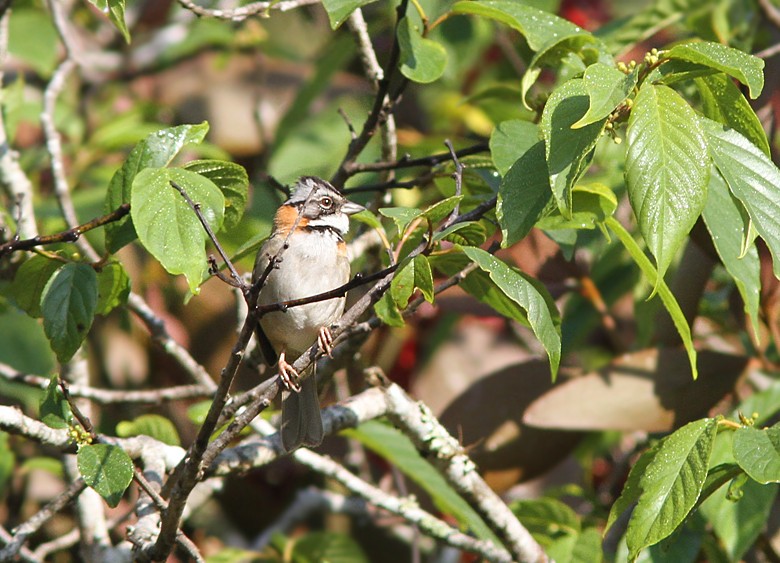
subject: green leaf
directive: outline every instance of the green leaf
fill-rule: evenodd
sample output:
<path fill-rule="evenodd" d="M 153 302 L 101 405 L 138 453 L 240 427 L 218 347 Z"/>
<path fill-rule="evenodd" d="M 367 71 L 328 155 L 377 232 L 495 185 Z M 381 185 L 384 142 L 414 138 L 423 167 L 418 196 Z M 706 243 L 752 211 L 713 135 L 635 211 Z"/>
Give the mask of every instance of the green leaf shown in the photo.
<path fill-rule="evenodd" d="M 343 435 L 359 440 L 362 444 L 387 460 L 401 471 L 430 495 L 439 510 L 457 519 L 460 524 L 482 539 L 495 541 L 495 537 L 490 530 L 470 505 L 451 488 L 438 471 L 422 458 L 413 443 L 397 429 L 377 421 L 369 421 L 354 429 L 342 431 Z"/>
<path fill-rule="evenodd" d="M 432 226 L 438 223 L 450 214 L 460 202 L 463 198 L 462 194 L 461 196 L 452 196 L 437 202 L 424 210 L 422 214 Z"/>
<path fill-rule="evenodd" d="M 343 563 L 368 563 L 369 560 L 359 544 L 351 536 L 341 533 L 320 531 L 318 532 L 311 532 L 295 542 L 290 555 L 290 560 L 296 563 L 336 562 Z"/>
<path fill-rule="evenodd" d="M 730 78 L 721 73 L 694 79 L 702 99 L 702 111 L 706 117 L 735 129 L 763 151 L 765 155 L 770 156 L 770 149 L 766 134 L 760 121 L 752 108 L 739 89 Z"/>
<path fill-rule="evenodd" d="M 160 130 L 148 135 L 145 140 L 136 145 L 120 168 L 111 179 L 106 196 L 105 209 L 106 213 L 110 213 L 125 203 L 130 203 L 133 183 L 136 175 L 145 168 L 161 168 L 167 166 L 186 144 L 199 143 L 204 139 L 209 127 L 207 122 L 195 125 L 182 125 Z M 105 228 L 107 246 L 110 252 L 114 253 L 137 237 L 131 216 L 125 216 L 119 221 L 107 224 Z"/>
<path fill-rule="evenodd" d="M 166 444 L 174 446 L 180 446 L 181 444 L 179 436 L 175 426 L 170 420 L 162 416 L 153 414 L 146 414 L 135 418 L 131 421 L 122 421 L 117 424 L 116 429 L 117 436 L 126 437 L 144 435 L 149 436 Z"/>
<path fill-rule="evenodd" d="M 516 501 L 510 504 L 511 511 L 533 536 L 538 541 L 549 544 L 549 538 L 564 535 L 578 535 L 581 530 L 580 518 L 574 510 L 562 502 L 556 499 L 543 497 L 538 499 Z"/>
<path fill-rule="evenodd" d="M 775 276 L 780 278 L 780 171 L 762 151 L 738 132 L 703 118 L 713 160 L 718 170 L 727 182 L 732 193 L 740 200 L 747 210 L 755 228 L 767 244 L 773 257 L 773 267 Z"/>
<path fill-rule="evenodd" d="M 710 455 L 717 430 L 716 419 L 707 418 L 689 423 L 664 439 L 657 452 L 638 482 L 642 491 L 628 525 L 626 536 L 629 552 L 629 559 L 634 559 L 641 550 L 666 538 L 682 523 L 696 503 L 706 478 Z"/>
<path fill-rule="evenodd" d="M 603 224 L 607 217 L 612 216 L 617 207 L 617 199 L 613 191 L 603 184 L 597 183 L 592 183 L 585 185 L 577 185 L 572 190 L 572 203 L 571 218 L 566 218 L 557 211 L 540 219 L 536 224 L 538 228 L 546 230 L 567 229 L 591 229 Z"/>
<path fill-rule="evenodd" d="M 596 38 L 589 34 L 575 34 L 557 39 L 547 43 L 537 52 L 530 62 L 521 80 L 521 99 L 526 109 L 533 110 L 532 106 L 528 103 L 528 93 L 541 74 L 543 67 L 552 67 L 562 74 L 570 76 L 582 74 L 588 64 L 595 63 L 600 57 L 599 49 L 601 46 Z M 605 54 L 603 58 L 611 63 L 611 58 Z"/>
<path fill-rule="evenodd" d="M 71 359 L 84 340 L 93 322 L 97 304 L 97 274 L 88 264 L 68 263 L 54 273 L 46 284 L 41 297 L 41 308 L 45 333 L 59 361 L 64 364 Z"/>
<path fill-rule="evenodd" d="M 9 295 L 19 307 L 32 317 L 38 318 L 42 316 L 41 305 L 41 297 L 46 284 L 55 272 L 63 266 L 63 262 L 39 255 L 35 255 L 23 263 L 15 275 L 14 280 L 9 289 Z"/>
<path fill-rule="evenodd" d="M 223 229 L 228 230 L 234 228 L 240 221 L 244 213 L 247 202 L 249 180 L 246 171 L 242 166 L 228 161 L 214 160 L 195 160 L 184 165 L 184 169 L 197 173 L 213 182 L 221 191 L 225 199 L 225 212 Z"/>
<path fill-rule="evenodd" d="M 119 446 L 103 444 L 81 446 L 77 454 L 77 460 L 79 471 L 87 484 L 102 496 L 110 507 L 116 507 L 133 478 L 133 463 L 127 453 Z"/>
<path fill-rule="evenodd" d="M 588 112 L 589 100 L 583 79 L 574 79 L 566 82 L 553 92 L 544 108 L 541 123 L 541 129 L 545 142 L 545 153 L 552 192 L 562 213 L 566 216 L 571 215 L 572 200 L 571 190 L 590 162 L 590 158 L 606 122 L 606 118 L 577 129 L 572 128 Z"/>
<path fill-rule="evenodd" d="M 91 4 L 97 7 L 102 12 L 107 15 L 110 20 L 122 34 L 125 40 L 129 44 L 131 40 L 130 34 L 125 21 L 125 0 L 89 0 Z"/>
<path fill-rule="evenodd" d="M 478 246 L 485 242 L 487 235 L 485 228 L 478 222 L 467 221 L 456 223 L 439 232 L 434 235 L 433 242 L 444 240 L 457 244 L 469 246 Z"/>
<path fill-rule="evenodd" d="M 121 264 L 117 262 L 109 262 L 103 266 L 97 274 L 97 281 L 98 301 L 96 307 L 96 314 L 105 315 L 115 308 L 126 303 L 130 292 L 130 281 L 129 277 Z"/>
<path fill-rule="evenodd" d="M 375 1 L 376 0 L 323 0 L 322 3 L 328 15 L 331 28 L 334 30 L 341 26 L 356 9 Z"/>
<path fill-rule="evenodd" d="M 751 322 L 755 337 L 759 340 L 759 299 L 761 286 L 759 257 L 755 244 L 750 244 L 743 255 L 743 241 L 745 236 L 743 226 L 742 205 L 731 193 L 722 177 L 717 173 L 712 173 L 710 179 L 707 202 L 703 214 L 703 219 L 713 241 L 716 250 L 727 271 L 731 275 L 742 298 L 745 312 Z"/>
<path fill-rule="evenodd" d="M 580 128 L 597 122 L 607 117 L 621 104 L 628 98 L 636 85 L 638 72 L 636 71 L 626 74 L 612 66 L 600 62 L 591 65 L 586 69 L 583 78 L 583 84 L 589 100 L 588 110 L 578 121 L 572 124 L 572 128 Z"/>
<path fill-rule="evenodd" d="M 659 278 L 663 277 L 674 256 L 698 218 L 706 202 L 706 191 L 710 170 L 706 139 L 693 109 L 671 88 L 660 85 L 647 85 L 640 90 L 629 118 L 627 136 L 626 176 L 629 199 L 637 218 L 640 230 L 656 260 Z"/>
<path fill-rule="evenodd" d="M 377 210 L 380 214 L 393 220 L 399 234 L 403 232 L 407 225 L 422 214 L 422 211 L 418 209 L 405 207 L 395 207 L 391 208 L 381 208 Z"/>
<path fill-rule="evenodd" d="M 36 72 L 44 77 L 50 77 L 59 59 L 58 48 L 60 44 L 57 30 L 54 26 L 50 14 L 41 8 L 36 9 L 19 5 L 14 7 L 10 14 L 9 23 L 8 50 L 11 55 L 29 65 Z"/>
<path fill-rule="evenodd" d="M 766 486 L 751 480 L 744 484 L 742 498 L 736 502 L 728 498 L 728 492 L 725 487 L 718 491 L 701 505 L 700 511 L 712 527 L 713 531 L 723 546 L 729 556 L 729 561 L 741 561 L 746 552 L 753 544 L 765 526 L 771 509 L 777 495 L 777 485 Z"/>
<path fill-rule="evenodd" d="M 68 428 L 73 421 L 73 416 L 69 405 L 63 394 L 59 384 L 59 376 L 54 374 L 51 378 L 45 393 L 41 399 L 39 410 L 39 414 L 41 421 L 51 428 L 59 429 Z"/>
<path fill-rule="evenodd" d="M 422 255 L 417 255 L 404 266 L 397 271 L 391 283 L 390 293 L 396 305 L 399 309 L 405 309 L 415 289 L 419 289 L 428 302 L 433 302 L 434 296 L 433 289 L 433 279 L 430 265 L 426 257 Z"/>
<path fill-rule="evenodd" d="M 447 61 L 447 52 L 442 45 L 432 40 L 423 37 L 408 17 L 403 17 L 398 24 L 398 42 L 400 50 L 400 69 L 402 74 L 412 81 L 420 83 L 430 83 L 441 77 L 444 72 Z"/>
<path fill-rule="evenodd" d="M 525 237 L 541 215 L 551 197 L 550 183 L 545 156 L 545 144 L 541 141 L 535 144 L 516 161 L 503 178 L 500 184 L 496 209 L 496 215 L 502 230 L 502 247 L 508 247 Z"/>
<path fill-rule="evenodd" d="M 405 326 L 405 322 L 401 313 L 395 301 L 389 292 L 387 292 L 374 304 L 374 311 L 378 318 L 385 324 L 392 327 L 401 327 Z"/>
<path fill-rule="evenodd" d="M 737 430 L 734 436 L 733 449 L 734 456 L 738 464 L 752 479 L 763 484 L 780 482 L 780 425 L 776 425 L 769 428 L 761 430 L 751 427 L 743 427 Z"/>
<path fill-rule="evenodd" d="M 42 324 L 22 311 L 11 308 L 0 312 L 0 357 L 4 363 L 23 373 L 30 373 L 44 376 L 50 374 L 55 367 L 55 358 L 44 332 Z M 28 404 L 36 402 L 41 390 L 34 389 L 26 385 L 18 384 L 18 391 L 22 396 L 21 401 Z M 9 395 L 8 388 L 5 384 L 0 384 L 0 395 Z"/>
<path fill-rule="evenodd" d="M 549 357 L 552 376 L 554 381 L 557 374 L 561 353 L 560 329 L 554 320 L 558 315 L 557 310 L 552 311 L 550 301 L 543 296 L 538 287 L 531 283 L 525 277 L 505 263 L 489 253 L 479 248 L 473 247 L 462 247 L 463 252 L 484 271 L 488 273 L 491 279 L 502 292 L 526 311 L 528 321 L 532 330 L 545 349 Z"/>
<path fill-rule="evenodd" d="M 511 120 L 503 122 L 496 126 L 491 135 L 490 142 L 491 155 L 496 168 L 503 177 L 513 164 L 535 144 L 540 140 L 538 126 L 534 123 L 523 120 Z"/>
<path fill-rule="evenodd" d="M 662 54 L 664 58 L 682 60 L 698 64 L 704 65 L 729 75 L 748 86 L 750 97 L 754 99 L 760 94 L 764 84 L 763 70 L 764 66 L 764 60 L 739 50 L 718 43 L 706 41 L 696 41 L 676 45 Z"/>
<path fill-rule="evenodd" d="M 662 278 L 636 242 L 620 223 L 610 216 L 604 223 L 616 235 L 647 278 L 649 282 L 654 288 L 668 312 L 680 336 L 688 356 L 693 379 L 698 377 L 696 361 L 696 351 L 693 344 L 689 325 L 676 299 Z"/>
<path fill-rule="evenodd" d="M 184 189 L 195 203 L 200 205 L 201 212 L 213 230 L 218 231 L 222 225 L 224 214 L 224 197 L 219 189 L 208 179 L 194 172 L 182 169 L 148 168 L 141 171 L 135 178 L 132 189 L 131 214 L 140 241 L 170 274 L 185 274 L 192 293 L 197 293 L 199 285 L 208 268 L 205 247 L 207 234 L 193 210 L 178 191 L 171 186 L 172 180 Z"/>
<path fill-rule="evenodd" d="M 525 310 L 503 292 L 491 278 L 488 273 L 480 269 L 472 270 L 459 285 L 469 294 L 481 302 L 492 308 L 501 315 L 514 320 L 530 328 L 529 322 Z M 429 257 L 433 267 L 450 278 L 472 264 L 466 255 L 458 252 L 452 252 L 445 254 Z"/>
<path fill-rule="evenodd" d="M 499 21 L 513 28 L 524 36 L 531 50 L 538 51 L 549 43 L 558 42 L 565 37 L 575 35 L 591 35 L 586 31 L 564 19 L 542 10 L 511 0 L 486 0 L 472 1 L 457 1 L 452 8 L 452 13 L 471 14 L 486 17 Z"/>

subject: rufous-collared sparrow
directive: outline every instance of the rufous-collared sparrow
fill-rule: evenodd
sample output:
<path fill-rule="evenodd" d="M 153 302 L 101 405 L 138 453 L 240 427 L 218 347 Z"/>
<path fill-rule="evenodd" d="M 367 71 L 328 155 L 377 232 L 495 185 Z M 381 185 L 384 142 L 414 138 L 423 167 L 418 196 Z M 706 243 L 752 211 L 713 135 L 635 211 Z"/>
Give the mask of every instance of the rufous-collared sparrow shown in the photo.
<path fill-rule="evenodd" d="M 265 305 L 313 296 L 332 290 L 348 282 L 350 277 L 350 264 L 344 239 L 349 227 L 349 216 L 364 209 L 361 205 L 349 201 L 328 182 L 317 177 L 301 177 L 293 188 L 291 196 L 280 206 L 275 215 L 271 236 L 262 246 L 257 256 L 252 277 L 256 282 L 267 269 L 270 260 L 277 259 L 259 293 L 258 304 Z M 323 432 L 316 381 L 313 373 L 299 383 L 299 375 L 290 364 L 317 340 L 321 350 L 329 354 L 332 342 L 329 327 L 340 318 L 344 309 L 345 297 L 338 297 L 265 314 L 260 319 L 258 335 L 266 360 L 272 365 L 278 362 L 278 370 L 283 383 L 281 439 L 286 451 L 292 451 L 300 445 L 315 446 L 321 444 Z"/>

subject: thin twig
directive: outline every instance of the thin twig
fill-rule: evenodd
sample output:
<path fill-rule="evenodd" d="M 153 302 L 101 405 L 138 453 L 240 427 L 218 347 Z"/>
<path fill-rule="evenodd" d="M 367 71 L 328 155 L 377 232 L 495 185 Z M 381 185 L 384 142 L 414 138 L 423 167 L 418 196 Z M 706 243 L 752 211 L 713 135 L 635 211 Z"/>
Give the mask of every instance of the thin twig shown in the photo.
<path fill-rule="evenodd" d="M 201 205 L 193 201 L 184 188 L 174 181 L 170 181 L 170 185 L 180 193 L 187 203 L 193 210 L 203 227 L 231 273 L 231 277 L 235 280 L 240 288 L 243 284 L 243 279 L 238 273 L 216 237 L 208 222 L 205 218 L 201 210 Z"/>
<path fill-rule="evenodd" d="M 367 118 L 359 135 L 351 141 L 339 167 L 331 179 L 331 184 L 338 189 L 343 188 L 345 181 L 353 174 L 352 169 L 356 159 L 360 155 L 376 132 L 377 126 L 381 126 L 387 119 L 398 100 L 407 83 L 405 78 L 398 79 L 397 83 L 391 92 L 391 83 L 396 75 L 397 64 L 400 56 L 400 49 L 397 30 L 400 21 L 405 15 L 409 0 L 402 0 L 397 8 L 396 25 L 394 40 L 389 59 L 386 66 L 388 70 L 384 79 L 380 81 L 372 109 Z"/>
<path fill-rule="evenodd" d="M 86 488 L 86 484 L 82 478 L 79 478 L 70 484 L 66 490 L 31 517 L 12 531 L 13 540 L 0 550 L 0 561 L 11 561 L 19 551 L 29 536 L 37 531 L 56 514 L 62 510 L 76 498 Z"/>
<path fill-rule="evenodd" d="M 450 140 L 446 139 L 444 142 L 448 149 L 452 160 L 455 165 L 455 170 L 452 176 L 455 181 L 455 196 L 462 196 L 462 187 L 464 166 L 460 161 L 456 152 Z M 444 224 L 445 226 L 449 226 L 459 215 L 460 205 L 460 201 L 458 201 Z"/>
<path fill-rule="evenodd" d="M 421 166 L 430 167 L 453 160 L 453 153 L 450 151 L 413 159 L 407 155 L 395 161 L 388 161 L 369 163 L 355 163 L 352 167 L 353 173 L 372 172 L 394 169 L 402 169 Z M 455 157 L 460 158 L 489 151 L 489 145 L 486 143 L 480 143 L 455 151 Z"/>
<path fill-rule="evenodd" d="M 119 220 L 128 214 L 130 210 L 130 203 L 125 203 L 112 212 L 85 223 L 55 234 L 47 235 L 41 235 L 26 239 L 20 240 L 17 236 L 12 240 L 0 245 L 0 258 L 16 251 L 25 250 L 29 250 L 38 246 L 67 242 L 74 242 L 78 240 L 82 234 L 94 229 Z"/>

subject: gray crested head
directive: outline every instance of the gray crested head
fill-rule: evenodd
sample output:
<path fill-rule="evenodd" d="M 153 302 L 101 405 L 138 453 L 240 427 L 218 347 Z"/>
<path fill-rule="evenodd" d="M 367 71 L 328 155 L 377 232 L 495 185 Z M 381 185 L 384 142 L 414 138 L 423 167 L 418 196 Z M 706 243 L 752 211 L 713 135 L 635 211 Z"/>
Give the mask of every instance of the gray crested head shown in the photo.
<path fill-rule="evenodd" d="M 327 195 L 331 197 L 335 195 L 341 198 L 343 198 L 336 188 L 324 179 L 312 176 L 301 176 L 298 180 L 293 188 L 291 195 L 285 203 L 295 205 L 303 204 L 311 194 L 312 199 L 319 196 Z"/>
<path fill-rule="evenodd" d="M 331 230 L 342 236 L 346 234 L 349 228 L 349 221 L 348 216 L 359 212 L 366 208 L 348 200 L 333 186 L 325 180 L 311 176 L 303 176 L 297 182 L 290 197 L 284 204 L 299 209 L 302 217 L 307 218 L 307 228 L 315 230 Z"/>

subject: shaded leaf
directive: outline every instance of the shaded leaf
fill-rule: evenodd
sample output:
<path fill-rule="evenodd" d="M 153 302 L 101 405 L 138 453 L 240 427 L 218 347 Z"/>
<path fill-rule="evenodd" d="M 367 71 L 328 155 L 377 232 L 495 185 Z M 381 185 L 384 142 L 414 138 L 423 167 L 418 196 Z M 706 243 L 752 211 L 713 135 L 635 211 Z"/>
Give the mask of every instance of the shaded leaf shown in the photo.
<path fill-rule="evenodd" d="M 340 533 L 320 531 L 318 532 L 311 532 L 295 542 L 291 554 L 291 560 L 297 563 L 337 562 L 344 563 L 368 563 L 369 560 L 359 544 L 348 535 Z"/>
<path fill-rule="evenodd" d="M 534 333 L 545 349 L 549 358 L 553 380 L 556 377 L 560 361 L 561 349 L 560 330 L 555 321 L 559 315 L 557 310 L 551 310 L 551 299 L 547 299 L 540 292 L 540 288 L 533 284 L 520 273 L 488 252 L 476 247 L 462 247 L 463 252 L 484 271 L 488 273 L 491 279 L 502 292 L 526 312 L 529 325 Z"/>
<path fill-rule="evenodd" d="M 558 211 L 543 217 L 535 224 L 539 229 L 592 229 L 602 224 L 608 217 L 612 216 L 617 207 L 617 199 L 613 191 L 602 184 L 594 183 L 585 185 L 577 185 L 572 190 L 572 206 L 570 218 L 565 217 Z"/>
<path fill-rule="evenodd" d="M 94 319 L 98 299 L 97 294 L 97 275 L 90 265 L 77 263 L 68 263 L 54 273 L 46 284 L 41 297 L 41 308 L 45 333 L 58 359 L 62 363 L 69 361 L 85 339 Z"/>
<path fill-rule="evenodd" d="M 773 257 L 773 267 L 775 276 L 780 278 L 780 171 L 762 151 L 737 131 L 727 128 L 710 120 L 702 118 L 708 137 L 712 158 L 718 170 L 727 182 L 732 193 L 740 200 L 747 210 L 755 228 L 767 244 Z"/>
<path fill-rule="evenodd" d="M 412 81 L 420 83 L 430 83 L 441 77 L 444 72 L 447 61 L 447 53 L 443 46 L 432 40 L 423 37 L 409 18 L 405 17 L 398 22 L 398 42 L 400 50 L 400 69 L 402 74 Z"/>
<path fill-rule="evenodd" d="M 192 293 L 198 293 L 198 286 L 208 268 L 205 250 L 207 235 L 196 215 L 179 192 L 172 187 L 170 182 L 174 181 L 186 191 L 191 199 L 200 206 L 202 213 L 214 232 L 220 230 L 224 215 L 224 198 L 220 190 L 208 179 L 194 172 L 182 169 L 148 168 L 143 170 L 134 178 L 132 195 L 131 213 L 140 241 L 153 256 L 157 259 L 170 274 L 185 274 Z"/>
<path fill-rule="evenodd" d="M 13 299 L 16 305 L 32 317 L 38 318 L 42 316 L 41 305 L 41 297 L 45 287 L 49 280 L 56 271 L 63 266 L 63 262 L 39 255 L 35 255 L 23 263 L 17 271 L 8 292 L 9 296 Z"/>
<path fill-rule="evenodd" d="M 69 405 L 63 394 L 59 384 L 59 376 L 54 374 L 51 378 L 45 393 L 41 399 L 39 410 L 39 416 L 42 422 L 52 428 L 59 429 L 68 428 L 73 421 L 73 416 Z"/>
<path fill-rule="evenodd" d="M 731 561 L 741 561 L 748 549 L 752 546 L 764 527 L 777 494 L 778 489 L 776 485 L 765 486 L 751 480 L 744 484 L 742 498 L 736 502 L 728 498 L 728 492 L 727 488 L 722 488 L 703 503 L 699 509 L 710 525 L 726 551 Z"/>
<path fill-rule="evenodd" d="M 626 535 L 630 558 L 636 557 L 639 551 L 668 537 L 684 520 L 696 503 L 706 478 L 713 443 L 717 430 L 716 419 L 709 418 L 689 423 L 664 439 L 639 481 L 641 493 L 629 523 Z"/>
<path fill-rule="evenodd" d="M 540 140 L 538 126 L 532 122 L 518 119 L 505 121 L 497 125 L 491 134 L 490 141 L 490 149 L 492 158 L 496 168 L 503 177 L 513 164 L 535 144 Z"/>
<path fill-rule="evenodd" d="M 605 535 L 620 516 L 628 510 L 633 508 L 638 501 L 642 493 L 640 485 L 640 480 L 647 470 L 648 466 L 653 462 L 661 446 L 662 442 L 658 441 L 641 454 L 630 470 L 620 495 L 613 504 L 610 510 L 604 532 Z"/>
<path fill-rule="evenodd" d="M 105 444 L 83 445 L 77 453 L 77 460 L 79 471 L 87 484 L 102 496 L 110 507 L 116 507 L 133 478 L 133 465 L 132 461 L 125 451 L 119 446 Z"/>
<path fill-rule="evenodd" d="M 764 84 L 763 70 L 764 66 L 764 60 L 734 48 L 718 43 L 706 41 L 695 41 L 687 43 L 678 44 L 662 54 L 664 58 L 685 60 L 697 64 L 704 65 L 729 75 L 748 86 L 751 98 L 755 99 L 760 94 Z"/>
<path fill-rule="evenodd" d="M 130 280 L 128 275 L 121 264 L 117 262 L 110 262 L 103 266 L 97 274 L 97 283 L 98 299 L 96 307 L 96 314 L 105 315 L 118 306 L 126 303 L 130 290 Z"/>
<path fill-rule="evenodd" d="M 627 134 L 626 178 L 629 198 L 643 236 L 656 260 L 659 278 L 663 277 L 674 256 L 702 211 L 706 201 L 706 191 L 710 170 L 705 135 L 698 123 L 697 115 L 682 97 L 669 87 L 658 85 L 647 85 L 639 91 L 629 118 Z"/>
<path fill-rule="evenodd" d="M 390 292 L 386 292 L 374 305 L 374 311 L 378 318 L 386 325 L 394 327 L 401 327 L 405 326 L 405 322 Z"/>
<path fill-rule="evenodd" d="M 198 173 L 213 182 L 221 191 L 225 199 L 225 205 L 223 229 L 228 230 L 236 226 L 243 216 L 247 202 L 249 178 L 243 166 L 228 161 L 214 160 L 195 160 L 184 165 L 184 169 Z"/>
<path fill-rule="evenodd" d="M 549 539 L 562 535 L 577 535 L 581 530 L 580 518 L 574 510 L 562 502 L 556 499 L 543 497 L 538 499 L 516 501 L 510 504 L 510 509 L 532 535 L 544 545 L 550 543 Z"/>
<path fill-rule="evenodd" d="M 743 427 L 737 430 L 734 436 L 733 449 L 734 457 L 742 469 L 754 480 L 764 484 L 780 482 L 780 426 L 776 425 L 769 428 L 761 430 L 751 427 Z"/>
<path fill-rule="evenodd" d="M 719 73 L 694 79 L 702 99 L 702 110 L 704 115 L 713 120 L 726 125 L 738 131 L 759 148 L 768 156 L 770 156 L 770 149 L 766 133 L 755 112 L 736 85 L 725 74 Z"/>
<path fill-rule="evenodd" d="M 588 112 L 589 100 L 583 79 L 573 79 L 554 90 L 543 110 L 541 125 L 541 129 L 545 142 L 545 153 L 552 192 L 562 213 L 566 216 L 570 216 L 572 203 L 571 189 L 588 166 L 593 149 L 601 135 L 606 118 L 576 129 L 572 127 Z"/>
<path fill-rule="evenodd" d="M 170 420 L 162 416 L 153 414 L 146 414 L 135 418 L 131 421 L 120 421 L 116 427 L 116 432 L 119 437 L 126 437 L 144 435 L 149 436 L 166 444 L 174 446 L 180 446 L 181 444 L 179 436 L 175 426 Z"/>
<path fill-rule="evenodd" d="M 541 141 L 535 144 L 516 161 L 502 179 L 499 189 L 496 211 L 496 215 L 502 230 L 502 247 L 510 246 L 525 237 L 540 217 L 552 196 L 545 154 L 545 144 Z"/>
<path fill-rule="evenodd" d="M 444 240 L 462 245 L 474 246 L 478 246 L 485 242 L 487 235 L 485 228 L 478 222 L 467 221 L 456 223 L 439 232 L 434 235 L 433 242 Z"/>
<path fill-rule="evenodd" d="M 125 203 L 130 203 L 133 183 L 136 175 L 145 168 L 159 168 L 167 166 L 185 145 L 202 142 L 209 128 L 208 123 L 204 122 L 196 125 L 182 125 L 160 130 L 148 135 L 145 140 L 137 144 L 128 156 L 123 165 L 112 177 L 106 195 L 105 212 L 110 213 Z M 137 237 L 134 226 L 133 226 L 132 214 L 105 226 L 107 248 L 114 253 Z"/>
<path fill-rule="evenodd" d="M 16 457 L 8 442 L 9 440 L 9 434 L 5 432 L 0 432 L 0 497 L 5 497 L 6 491 L 6 487 L 13 473 L 16 462 Z"/>
<path fill-rule="evenodd" d="M 727 271 L 731 275 L 742 298 L 745 312 L 751 322 L 755 337 L 759 339 L 759 300 L 761 284 L 758 252 L 754 244 L 750 244 L 743 254 L 743 241 L 745 237 L 743 226 L 742 205 L 731 193 L 722 177 L 714 172 L 710 178 L 707 203 L 703 212 L 703 219 L 713 241 L 716 250 Z"/>

